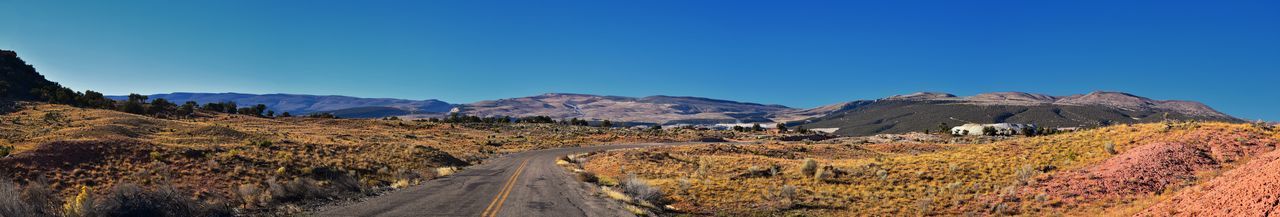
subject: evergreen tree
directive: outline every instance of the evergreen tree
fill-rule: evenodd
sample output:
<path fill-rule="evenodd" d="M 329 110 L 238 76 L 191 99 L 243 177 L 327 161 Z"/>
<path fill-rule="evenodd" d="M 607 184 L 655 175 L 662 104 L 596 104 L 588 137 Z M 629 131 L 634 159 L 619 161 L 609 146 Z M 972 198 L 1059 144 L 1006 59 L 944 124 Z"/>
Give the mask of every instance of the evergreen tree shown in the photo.
<path fill-rule="evenodd" d="M 145 106 L 144 108 L 145 101 L 148 97 L 138 94 L 130 94 L 121 109 L 121 111 L 128 113 L 137 114 L 144 114 L 147 112 Z"/>
<path fill-rule="evenodd" d="M 225 113 L 234 114 L 236 114 L 238 109 L 238 105 L 233 101 L 230 101 L 223 103 L 224 104 L 223 108 Z"/>
<path fill-rule="evenodd" d="M 153 100 L 147 108 L 148 109 L 147 113 L 153 115 L 169 115 L 173 114 L 177 109 L 177 105 L 168 101 L 168 100 L 162 98 L 158 98 Z"/>
<path fill-rule="evenodd" d="M 179 115 L 188 116 L 193 115 L 195 112 L 196 107 L 198 107 L 198 103 L 194 101 L 188 101 L 183 104 L 183 105 L 179 107 L 178 111 Z"/>

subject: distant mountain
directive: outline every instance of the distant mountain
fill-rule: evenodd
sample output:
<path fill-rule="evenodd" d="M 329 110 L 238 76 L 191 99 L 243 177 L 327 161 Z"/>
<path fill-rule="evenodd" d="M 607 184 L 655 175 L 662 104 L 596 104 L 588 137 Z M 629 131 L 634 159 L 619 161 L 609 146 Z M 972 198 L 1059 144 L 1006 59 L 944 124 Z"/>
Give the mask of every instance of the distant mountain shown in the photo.
<path fill-rule="evenodd" d="M 172 93 L 149 95 L 151 99 L 162 98 L 177 103 L 189 101 L 195 101 L 201 104 L 217 102 L 235 102 L 240 106 L 263 104 L 278 113 L 287 112 L 298 115 L 311 113 L 324 112 L 343 113 L 338 117 L 365 118 L 372 118 L 399 115 L 425 113 L 435 114 L 448 112 L 454 105 L 438 100 L 415 100 L 380 98 L 361 98 L 345 96 L 331 96 L 288 94 L 254 94 L 232 93 Z M 126 99 L 128 96 L 110 96 L 109 98 L 120 100 Z"/>
<path fill-rule="evenodd" d="M 403 109 L 391 107 L 372 106 L 374 107 L 359 107 L 326 111 L 321 111 L 325 113 L 330 113 L 338 117 L 347 118 L 378 118 L 416 114 L 421 114 L 433 116 L 441 116 L 445 113 L 436 112 L 438 113 L 416 113 Z"/>
<path fill-rule="evenodd" d="M 1155 100 L 1126 93 L 1100 91 L 1087 94 L 1064 96 L 1011 92 L 986 93 L 968 97 L 963 97 L 942 93 L 920 93 L 893 96 L 873 101 L 857 101 L 841 104 L 840 109 L 822 117 L 792 122 L 810 128 L 839 128 L 836 134 L 849 135 L 866 135 L 882 133 L 899 133 L 928 130 L 936 131 L 941 123 L 954 126 L 970 123 L 1030 123 L 1045 127 L 1064 127 L 1095 126 L 1126 123 L 1157 122 L 1165 119 L 1188 120 L 1207 120 L 1237 122 L 1241 120 L 1219 112 L 1199 102 L 1168 100 Z"/>
<path fill-rule="evenodd" d="M 549 93 L 536 96 L 484 101 L 459 106 L 453 110 L 464 114 L 480 116 L 511 116 L 515 117 L 532 116 L 548 116 L 559 119 L 577 118 L 592 120 L 609 120 L 617 122 L 636 122 L 670 124 L 685 123 L 701 124 L 747 122 L 771 122 L 770 115 L 781 112 L 787 112 L 795 109 L 779 105 L 766 105 L 696 97 L 652 96 L 642 98 L 559 93 Z"/>

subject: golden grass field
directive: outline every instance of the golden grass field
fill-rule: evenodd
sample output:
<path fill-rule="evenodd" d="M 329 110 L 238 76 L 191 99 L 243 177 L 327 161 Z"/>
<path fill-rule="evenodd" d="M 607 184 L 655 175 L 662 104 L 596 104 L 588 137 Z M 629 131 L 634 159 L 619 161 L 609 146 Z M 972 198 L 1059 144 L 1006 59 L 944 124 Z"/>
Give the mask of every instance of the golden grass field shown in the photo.
<path fill-rule="evenodd" d="M 731 216 L 737 215 L 898 216 L 943 215 L 1064 215 L 1073 216 L 1126 215 L 1138 212 L 1179 190 L 1208 180 L 1259 153 L 1273 151 L 1280 135 L 1270 127 L 1247 124 L 1203 123 L 1157 123 L 1133 125 L 1121 125 L 1057 135 L 1018 138 L 981 144 L 892 143 L 888 144 L 776 142 L 749 144 L 708 144 L 640 150 L 621 150 L 590 154 L 579 161 L 585 170 L 598 175 L 601 185 L 616 185 L 617 181 L 634 176 L 662 189 L 676 214 Z M 1213 165 L 1195 170 L 1193 175 L 1173 178 L 1126 177 L 1114 171 L 1143 171 L 1141 165 L 1135 166 L 1125 159 L 1163 155 L 1125 151 L 1147 144 L 1215 144 L 1199 150 Z M 1110 181 L 1107 189 L 1090 189 L 1074 192 L 1053 187 L 1076 188 L 1090 180 Z M 1182 161 L 1162 162 L 1169 165 L 1154 165 L 1157 174 L 1165 166 L 1180 166 Z M 806 160 L 813 160 L 811 167 L 805 168 Z"/>
<path fill-rule="evenodd" d="M 0 173 L 23 185 L 46 184 L 69 202 L 85 187 L 89 195 L 104 195 L 120 182 L 147 186 L 172 186 L 201 200 L 230 204 L 242 214 L 263 213 L 289 214 L 302 211 L 300 206 L 311 201 L 356 197 L 391 188 L 408 186 L 449 172 L 455 168 L 478 163 L 497 154 L 567 146 L 652 142 L 687 141 L 703 137 L 707 132 L 676 130 L 656 131 L 569 126 L 550 124 L 456 124 L 390 120 L 291 118 L 264 118 L 216 113 L 202 113 L 200 117 L 189 119 L 161 119 L 106 110 L 86 109 L 50 104 L 26 103 L 23 109 L 0 116 L 0 145 L 15 147 L 14 155 L 0 160 Z M 324 194 L 306 189 L 346 189 L 346 194 Z"/>

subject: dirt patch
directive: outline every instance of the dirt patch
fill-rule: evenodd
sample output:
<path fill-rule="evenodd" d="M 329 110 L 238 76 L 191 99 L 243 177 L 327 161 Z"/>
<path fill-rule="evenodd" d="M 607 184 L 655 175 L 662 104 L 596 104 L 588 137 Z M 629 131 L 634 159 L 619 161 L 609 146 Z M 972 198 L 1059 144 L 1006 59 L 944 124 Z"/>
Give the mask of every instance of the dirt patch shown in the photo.
<path fill-rule="evenodd" d="M 1266 154 L 1203 184 L 1180 192 L 1169 199 L 1152 206 L 1138 214 L 1138 216 L 1266 216 L 1273 214 L 1280 213 L 1280 193 L 1280 152 L 1271 152 Z"/>
<path fill-rule="evenodd" d="M 1178 190 L 1194 185 L 1200 180 L 1210 177 L 1224 168 L 1274 150 L 1276 143 L 1274 139 L 1260 137 L 1237 131 L 1209 130 L 1197 130 L 1190 133 L 1158 142 L 1140 145 L 1124 151 L 1099 163 L 1079 169 L 1063 171 L 1038 177 L 1027 186 L 1023 187 L 1014 194 L 1007 194 L 998 200 L 1006 202 L 1032 198 L 1053 207 L 1068 207 L 1089 206 L 1089 204 L 1121 204 L 1154 195 L 1158 195 Z M 1247 200 L 1266 199 L 1259 197 L 1252 197 Z"/>
<path fill-rule="evenodd" d="M 1128 195 L 1160 192 L 1169 187 L 1182 183 L 1192 183 L 1196 178 L 1196 172 L 1216 168 L 1219 164 L 1205 151 L 1189 145 L 1176 143 L 1155 143 L 1137 147 L 1122 154 L 1111 158 L 1095 166 L 1083 170 L 1069 171 L 1048 178 L 1031 187 L 1067 203 L 1074 203 Z"/>

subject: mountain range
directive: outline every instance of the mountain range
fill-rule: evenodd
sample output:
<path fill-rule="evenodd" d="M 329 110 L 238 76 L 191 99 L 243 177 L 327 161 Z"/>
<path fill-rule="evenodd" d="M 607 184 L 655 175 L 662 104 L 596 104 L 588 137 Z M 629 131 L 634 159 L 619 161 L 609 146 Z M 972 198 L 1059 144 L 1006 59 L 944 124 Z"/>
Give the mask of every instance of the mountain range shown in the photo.
<path fill-rule="evenodd" d="M 173 102 L 180 103 L 188 101 L 194 101 L 200 104 L 223 102 L 234 102 L 241 106 L 263 104 L 277 112 L 289 112 L 293 114 L 305 114 L 321 112 L 329 112 L 343 117 L 356 118 L 372 118 L 423 113 L 437 114 L 447 112 L 454 107 L 450 104 L 442 101 L 432 99 L 424 100 L 416 100 L 381 98 L 360 98 L 347 96 L 287 94 L 255 94 L 233 93 L 179 93 L 160 94 L 148 95 L 150 99 L 162 98 Z M 119 100 L 125 100 L 128 96 L 108 96 L 108 98 Z"/>
<path fill-rule="evenodd" d="M 805 109 L 782 106 L 685 96 L 663 96 L 633 97 L 559 93 L 552 93 L 534 96 L 483 101 L 465 104 L 452 104 L 435 99 L 419 100 L 290 94 L 193 93 L 150 94 L 150 99 L 163 98 L 176 103 L 194 101 L 200 104 L 231 101 L 243 106 L 262 104 L 279 113 L 303 114 L 325 112 L 348 118 L 375 118 L 393 116 L 414 118 L 442 116 L 452 112 L 478 116 L 547 116 L 557 119 L 607 120 L 630 123 L 674 124 L 762 123 L 785 122 L 789 125 L 813 128 L 836 128 L 835 133 L 845 135 L 865 135 L 881 133 L 897 133 L 939 129 L 939 125 L 955 126 L 967 123 L 1028 123 L 1046 127 L 1087 127 L 1126 123 L 1156 122 L 1171 119 L 1179 120 L 1242 121 L 1197 102 L 1174 100 L 1156 100 L 1127 93 L 1098 91 L 1093 93 L 1062 96 L 1015 92 L 986 93 L 965 97 L 945 93 L 925 92 L 893 96 L 872 100 L 858 100 Z M 16 52 L 0 49 L 0 99 L 55 102 L 93 107 L 110 102 L 94 91 L 76 92 L 46 79 L 18 57 Z M 107 96 L 111 99 L 122 100 L 127 96 Z"/>
<path fill-rule="evenodd" d="M 848 135 L 865 135 L 883 133 L 899 133 L 928 130 L 940 130 L 939 125 L 955 126 L 967 123 L 1022 123 L 1035 124 L 1042 127 L 1091 127 L 1115 124 L 1155 122 L 1166 120 L 1199 120 L 1237 122 L 1241 120 L 1217 111 L 1199 102 L 1171 100 L 1155 100 L 1126 93 L 1097 91 L 1092 93 L 1063 96 L 1055 96 L 1016 92 L 1001 92 L 980 94 L 968 97 L 958 97 L 953 94 L 925 92 L 893 96 L 876 100 L 866 100 L 844 103 L 842 108 L 821 117 L 794 122 L 790 124 L 816 128 L 838 128 L 835 134 Z"/>
<path fill-rule="evenodd" d="M 326 112 L 349 118 L 374 118 L 392 116 L 411 118 L 439 117 L 452 112 L 478 116 L 547 116 L 558 119 L 612 120 L 616 122 L 670 124 L 765 123 L 780 122 L 811 128 L 837 128 L 836 134 L 859 135 L 935 130 L 942 124 L 953 126 L 969 123 L 1029 123 L 1047 127 L 1086 127 L 1125 123 L 1155 122 L 1167 119 L 1188 120 L 1241 121 L 1198 102 L 1173 100 L 1155 100 L 1126 93 L 1098 91 L 1093 93 L 1062 96 L 1016 92 L 995 92 L 963 97 L 945 93 L 925 92 L 892 96 L 880 99 L 850 101 L 807 109 L 696 97 L 668 96 L 628 97 L 562 93 L 551 93 L 534 96 L 483 101 L 465 104 L 451 104 L 438 100 L 413 100 L 288 94 L 186 93 L 159 94 L 149 96 L 177 102 L 196 101 L 200 103 L 234 101 L 241 105 L 265 104 L 272 109 L 300 114 Z"/>

